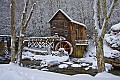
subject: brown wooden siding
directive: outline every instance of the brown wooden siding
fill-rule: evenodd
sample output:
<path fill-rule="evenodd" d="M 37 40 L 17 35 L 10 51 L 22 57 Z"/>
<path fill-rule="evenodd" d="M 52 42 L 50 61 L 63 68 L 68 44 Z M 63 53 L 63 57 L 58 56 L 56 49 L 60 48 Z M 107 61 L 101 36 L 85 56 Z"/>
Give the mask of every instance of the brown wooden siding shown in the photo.
<path fill-rule="evenodd" d="M 69 41 L 70 41 L 70 29 L 69 28 L 70 24 L 69 20 L 61 13 L 59 11 L 55 17 L 54 17 L 50 23 L 51 25 L 51 34 L 52 36 L 56 34 L 54 33 L 58 33 L 59 36 L 63 36 L 64 37 Z"/>
<path fill-rule="evenodd" d="M 75 45 L 75 40 L 86 40 L 86 28 L 83 26 L 73 23 L 70 24 L 71 40 L 72 44 Z"/>

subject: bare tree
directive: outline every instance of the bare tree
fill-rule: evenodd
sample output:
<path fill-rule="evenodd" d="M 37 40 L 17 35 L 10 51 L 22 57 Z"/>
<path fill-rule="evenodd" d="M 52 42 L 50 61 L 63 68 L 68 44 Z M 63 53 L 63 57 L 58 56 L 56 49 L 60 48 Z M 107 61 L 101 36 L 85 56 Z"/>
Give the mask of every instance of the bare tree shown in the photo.
<path fill-rule="evenodd" d="M 105 69 L 104 56 L 103 45 L 103 41 L 107 26 L 110 19 L 111 15 L 118 0 L 112 0 L 112 2 L 108 12 L 107 13 L 106 0 L 102 0 L 102 10 L 101 10 L 100 5 L 100 0 L 94 0 L 94 14 L 95 28 L 94 33 L 95 31 L 95 38 L 96 46 L 97 58 L 98 72 L 103 72 Z M 103 12 L 104 20 L 102 24 L 102 26 L 100 26 L 99 22 L 100 24 L 100 11 L 101 11 Z"/>
<path fill-rule="evenodd" d="M 22 17 L 22 21 L 21 25 L 22 25 L 19 36 L 19 42 L 18 51 L 17 55 L 18 53 L 17 62 L 19 65 L 21 64 L 22 56 L 23 43 L 24 39 L 24 34 L 25 32 L 29 22 L 32 16 L 35 5 L 35 2 L 33 5 L 31 9 L 30 14 L 25 24 L 26 17 L 28 6 L 29 0 L 26 0 L 26 3 L 24 8 Z"/>

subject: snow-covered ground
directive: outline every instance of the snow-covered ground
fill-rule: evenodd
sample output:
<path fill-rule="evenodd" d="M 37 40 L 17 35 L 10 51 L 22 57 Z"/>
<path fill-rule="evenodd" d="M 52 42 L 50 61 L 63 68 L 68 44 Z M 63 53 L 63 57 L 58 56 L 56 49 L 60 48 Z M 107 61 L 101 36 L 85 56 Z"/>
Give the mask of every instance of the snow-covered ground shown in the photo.
<path fill-rule="evenodd" d="M 0 64 L 0 80 L 120 80 L 120 76 L 116 76 L 107 72 L 106 72 L 99 73 L 94 76 L 92 76 L 88 74 L 81 74 L 71 75 L 73 76 L 69 75 L 61 74 L 57 73 L 44 71 L 35 69 L 31 69 L 22 67 L 20 67 L 12 63 L 8 64 Z M 84 68 L 86 69 L 84 70 L 88 70 L 90 66 L 91 67 L 96 69 L 97 67 L 96 60 L 95 55 L 96 57 L 95 47 L 94 45 L 90 45 L 89 48 L 89 50 L 84 57 L 85 58 L 76 59 L 70 60 L 72 61 L 64 62 L 64 61 L 68 59 L 70 57 L 66 56 L 61 56 L 63 57 L 57 56 L 53 56 L 49 55 L 45 56 L 36 55 L 32 54 L 29 52 L 24 53 L 24 57 L 23 55 L 24 59 L 25 57 L 29 58 L 30 56 L 30 58 L 38 60 L 54 61 L 58 60 L 59 62 L 63 62 L 63 63 L 57 66 L 60 68 L 67 68 L 69 64 L 70 65 L 72 66 L 70 67 L 76 67 L 89 66 Z M 104 49 L 109 49 L 105 51 L 109 51 L 113 50 L 111 49 L 106 45 L 104 45 Z M 111 65 L 106 63 L 106 71 L 110 68 L 111 68 Z M 74 62 L 74 61 L 78 62 L 82 62 L 84 63 L 76 64 Z M 92 66 L 91 66 L 88 64 L 86 63 L 92 63 Z M 111 55 L 107 53 L 107 54 L 104 55 L 109 55 L 109 56 Z M 29 54 L 29 57 L 28 56 Z"/>
<path fill-rule="evenodd" d="M 50 72 L 42 71 L 34 69 L 24 68 L 25 67 L 20 67 L 12 63 L 8 64 L 0 64 L 0 80 L 120 80 L 120 77 L 118 76 L 116 76 L 106 72 L 100 73 L 99 72 L 96 76 L 92 76 L 87 74 L 81 74 L 73 75 L 73 76 L 61 74 Z"/>
<path fill-rule="evenodd" d="M 41 67 L 48 66 L 52 64 L 52 65 L 57 64 L 60 64 L 58 65 L 59 68 L 68 68 L 68 65 L 70 65 L 70 67 L 86 67 L 83 69 L 88 70 L 91 68 L 93 69 L 97 69 L 97 63 L 96 54 L 96 50 L 95 43 L 93 41 L 89 41 L 89 44 L 87 52 L 85 53 L 83 58 L 74 58 L 69 60 L 69 56 L 65 56 L 53 55 L 48 54 L 50 55 L 38 55 L 32 54 L 32 53 L 28 51 L 29 52 L 23 52 L 23 59 L 26 58 L 30 59 L 31 60 L 39 60 L 43 61 L 40 63 L 42 64 Z M 112 58 L 117 51 L 116 51 L 112 49 L 107 45 L 105 41 L 104 40 L 104 44 L 103 46 L 104 50 L 104 54 L 107 58 L 108 57 Z M 107 63 L 105 63 L 106 71 L 108 71 L 112 69 L 112 65 Z M 52 50 L 52 53 L 59 53 L 59 51 L 53 52 Z M 105 39 L 107 36 L 108 35 L 105 35 Z M 43 52 L 39 50 L 39 51 L 36 52 Z M 73 62 L 78 62 L 77 64 Z M 93 65 L 86 64 L 89 63 Z M 61 64 L 58 63 L 61 63 L 62 61 L 62 64 Z M 69 62 L 64 62 L 67 61 Z M 113 53 L 114 51 L 114 55 Z"/>
<path fill-rule="evenodd" d="M 8 64 L 0 64 L 0 80 L 120 80 L 120 76 L 116 76 L 112 74 L 108 73 L 108 69 L 109 71 L 112 67 L 112 65 L 105 62 L 106 72 L 99 73 L 94 76 L 92 76 L 88 74 L 79 74 L 71 76 L 69 75 L 61 74 L 50 72 L 42 71 L 44 68 L 40 70 L 34 69 L 35 70 L 31 69 L 22 67 L 20 67 L 12 63 Z M 68 68 L 69 66 L 74 67 L 84 67 L 85 70 L 89 70 L 90 66 L 93 69 L 97 69 L 97 65 L 96 52 L 96 48 L 94 42 L 90 41 L 87 52 L 85 53 L 83 58 L 75 58 L 69 59 L 69 56 L 65 54 L 66 55 L 50 55 L 52 54 L 46 55 L 37 55 L 33 54 L 30 52 L 23 52 L 23 54 L 22 58 L 24 59 L 26 58 L 32 60 L 39 60 L 44 64 L 43 67 L 46 66 L 48 66 L 48 64 L 61 63 L 57 66 L 60 68 Z M 107 57 L 113 58 L 114 57 L 120 57 L 120 51 L 114 50 L 107 45 L 106 42 L 107 41 L 108 42 L 115 43 L 119 43 L 119 39 L 120 35 L 117 39 L 116 36 L 106 34 L 105 37 L 106 41 L 105 42 L 104 40 L 103 46 L 104 52 L 104 56 Z M 36 52 L 42 52 L 44 51 L 36 50 Z M 59 53 L 59 51 L 57 52 L 51 52 L 54 53 Z M 115 26 L 115 30 L 116 29 L 118 30 L 118 26 L 117 29 Z M 76 62 L 78 63 L 73 63 Z M 109 37 L 110 36 L 112 37 Z M 118 55 L 115 55 L 116 54 Z"/>

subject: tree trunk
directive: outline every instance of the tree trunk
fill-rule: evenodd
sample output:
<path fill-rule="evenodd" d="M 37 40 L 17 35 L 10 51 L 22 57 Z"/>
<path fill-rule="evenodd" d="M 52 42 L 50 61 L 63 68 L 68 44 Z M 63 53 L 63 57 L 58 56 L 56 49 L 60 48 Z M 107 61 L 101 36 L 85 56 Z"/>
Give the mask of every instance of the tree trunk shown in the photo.
<path fill-rule="evenodd" d="M 15 48 L 16 39 L 15 26 L 15 1 L 13 0 L 11 0 L 11 33 L 12 37 L 10 38 L 12 39 L 11 43 L 12 41 L 11 46 L 11 62 L 15 63 L 15 51 L 16 53 Z"/>
<path fill-rule="evenodd" d="M 98 72 L 102 72 L 105 71 L 105 67 L 104 58 L 103 45 L 103 39 L 101 37 L 97 39 L 96 44 L 97 44 L 96 49 L 97 55 L 96 53 L 97 58 Z"/>
<path fill-rule="evenodd" d="M 22 54 L 23 44 L 24 36 L 21 36 L 20 35 L 19 40 L 18 52 L 17 55 L 18 53 L 17 59 L 18 57 L 17 62 L 17 63 L 20 67 L 21 65 L 22 58 Z"/>
<path fill-rule="evenodd" d="M 105 67 L 104 58 L 103 45 L 103 38 L 99 37 L 98 38 L 98 33 L 96 29 L 95 28 L 94 26 L 94 33 L 96 46 L 96 54 L 97 60 L 98 72 L 102 72 L 105 71 Z"/>

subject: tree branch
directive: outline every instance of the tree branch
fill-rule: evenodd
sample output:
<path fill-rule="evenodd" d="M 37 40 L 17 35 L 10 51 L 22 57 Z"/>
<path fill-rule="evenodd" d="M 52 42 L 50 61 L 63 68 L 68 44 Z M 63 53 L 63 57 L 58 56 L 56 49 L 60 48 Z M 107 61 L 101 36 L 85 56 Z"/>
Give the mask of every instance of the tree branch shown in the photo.
<path fill-rule="evenodd" d="M 35 7 L 36 3 L 34 3 L 31 10 L 30 14 L 26 23 L 24 26 L 25 26 L 25 30 L 23 31 L 25 31 L 31 18 Z"/>
<path fill-rule="evenodd" d="M 111 5 L 109 9 L 109 12 L 107 13 L 107 17 L 105 18 L 103 23 L 101 36 L 103 39 L 104 37 L 108 23 L 111 15 L 118 0 L 113 0 Z"/>
<path fill-rule="evenodd" d="M 102 8 L 104 19 L 107 17 L 106 6 L 106 0 L 102 0 Z"/>
<path fill-rule="evenodd" d="M 98 20 L 98 25 L 100 29 L 100 11 L 101 13 L 100 6 L 100 0 L 98 0 L 97 5 L 97 14 L 98 12 L 97 16 Z"/>
<path fill-rule="evenodd" d="M 16 37 L 15 26 L 15 7 L 14 9 L 15 5 L 15 1 L 13 0 L 11 0 L 11 33 L 13 37 Z"/>
<path fill-rule="evenodd" d="M 109 12 L 107 14 L 107 18 L 110 18 L 111 15 L 117 2 L 119 0 L 113 0 L 111 5 L 109 9 Z"/>
<path fill-rule="evenodd" d="M 27 0 L 24 8 L 22 20 L 22 29 L 21 27 L 20 35 L 23 34 L 24 34 L 24 30 L 25 26 L 24 27 L 26 17 L 28 6 L 29 0 Z"/>
<path fill-rule="evenodd" d="M 98 0 L 94 0 L 94 8 L 93 6 L 94 12 L 94 17 L 93 18 L 95 22 L 95 28 L 97 31 L 98 36 L 100 36 L 101 32 L 99 25 L 98 10 L 100 10 L 98 6 L 100 5 L 98 5 L 99 1 Z"/>

